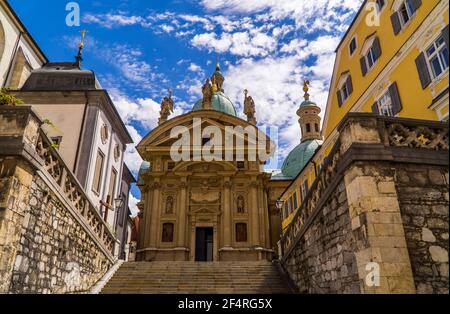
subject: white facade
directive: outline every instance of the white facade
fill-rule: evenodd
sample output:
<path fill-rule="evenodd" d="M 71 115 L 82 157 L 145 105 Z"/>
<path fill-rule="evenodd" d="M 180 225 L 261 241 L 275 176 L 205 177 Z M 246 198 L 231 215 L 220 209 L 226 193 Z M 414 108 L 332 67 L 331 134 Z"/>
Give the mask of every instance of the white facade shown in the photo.
<path fill-rule="evenodd" d="M 30 36 L 24 27 L 9 7 L 5 1 L 0 1 L 0 83 L 3 88 L 5 86 L 14 89 L 20 88 L 26 80 L 33 69 L 39 68 L 47 62 L 46 58 L 35 44 Z"/>

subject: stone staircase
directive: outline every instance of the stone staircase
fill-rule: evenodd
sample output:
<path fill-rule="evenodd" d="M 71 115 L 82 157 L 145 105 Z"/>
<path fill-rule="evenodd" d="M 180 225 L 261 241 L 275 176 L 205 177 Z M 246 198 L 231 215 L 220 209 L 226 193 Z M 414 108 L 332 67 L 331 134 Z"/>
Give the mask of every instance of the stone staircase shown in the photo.
<path fill-rule="evenodd" d="M 288 284 L 279 271 L 277 265 L 266 261 L 262 262 L 215 262 L 211 263 L 191 262 L 129 262 L 122 265 L 101 291 L 104 294 L 231 294 L 282 294 L 291 293 Z"/>

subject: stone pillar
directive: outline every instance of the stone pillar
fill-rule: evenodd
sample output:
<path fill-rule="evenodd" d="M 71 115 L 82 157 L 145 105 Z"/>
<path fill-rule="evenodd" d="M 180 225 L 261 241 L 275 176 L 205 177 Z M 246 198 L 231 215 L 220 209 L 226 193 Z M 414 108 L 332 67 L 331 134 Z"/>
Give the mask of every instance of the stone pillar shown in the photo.
<path fill-rule="evenodd" d="M 352 232 L 357 242 L 357 247 L 355 254 L 362 293 L 416 293 L 400 209 L 399 201 L 395 185 L 395 170 L 389 167 L 389 165 L 381 162 L 356 162 L 344 172 L 344 179 L 348 201 Z M 383 141 L 380 135 L 378 120 L 378 116 L 361 117 L 357 115 L 349 117 L 339 128 L 340 150 L 341 157 L 355 144 L 363 144 L 382 145 Z M 368 275 L 376 273 L 379 268 L 379 286 L 369 286 Z"/>
<path fill-rule="evenodd" d="M 231 247 L 232 240 L 232 234 L 233 230 L 232 225 L 232 217 L 231 213 L 232 209 L 231 202 L 232 202 L 231 197 L 231 183 L 229 178 L 225 178 L 224 187 L 224 195 L 223 218 L 223 246 L 226 247 Z"/>
<path fill-rule="evenodd" d="M 183 248 L 187 248 L 186 237 L 187 215 L 188 208 L 187 207 L 187 186 L 186 177 L 182 177 L 181 179 L 180 190 L 180 198 L 178 212 L 178 247 Z"/>
<path fill-rule="evenodd" d="M 158 232 L 158 224 L 160 208 L 160 190 L 161 184 L 159 181 L 155 181 L 152 186 L 153 188 L 153 196 L 150 215 L 151 217 L 150 228 L 149 233 L 150 231 L 149 244 L 150 248 L 154 249 L 157 245 L 157 240 L 159 235 Z"/>
<path fill-rule="evenodd" d="M 250 185 L 251 203 L 251 222 L 252 238 L 252 242 L 253 246 L 255 246 L 259 247 L 260 245 L 260 219 L 259 215 L 258 196 L 258 181 L 257 183 L 256 178 L 252 181 Z"/>
<path fill-rule="evenodd" d="M 406 241 L 394 179 L 394 170 L 374 164 L 369 166 L 366 162 L 362 166 L 356 163 L 345 173 L 344 178 L 348 200 L 352 231 L 358 243 L 358 247 L 355 253 L 362 293 L 416 293 Z M 379 286 L 372 286 L 367 284 L 367 277 L 371 271 L 375 270 L 374 266 L 379 266 Z"/>

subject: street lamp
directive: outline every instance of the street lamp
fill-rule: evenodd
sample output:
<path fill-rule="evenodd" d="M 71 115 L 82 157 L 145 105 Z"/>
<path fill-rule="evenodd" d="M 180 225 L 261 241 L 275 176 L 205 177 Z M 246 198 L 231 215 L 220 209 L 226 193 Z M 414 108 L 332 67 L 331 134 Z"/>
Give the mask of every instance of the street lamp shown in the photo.
<path fill-rule="evenodd" d="M 281 211 L 283 207 L 284 203 L 281 199 L 278 199 L 276 202 L 276 208 Z"/>
<path fill-rule="evenodd" d="M 122 207 L 124 203 L 124 201 L 122 197 L 120 197 L 114 200 L 115 208 L 117 210 L 121 208 L 122 208 Z"/>

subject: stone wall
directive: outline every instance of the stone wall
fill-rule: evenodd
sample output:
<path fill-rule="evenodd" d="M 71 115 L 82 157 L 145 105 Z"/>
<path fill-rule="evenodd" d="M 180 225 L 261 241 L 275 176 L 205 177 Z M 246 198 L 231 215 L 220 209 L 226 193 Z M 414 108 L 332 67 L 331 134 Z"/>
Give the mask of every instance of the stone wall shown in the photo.
<path fill-rule="evenodd" d="M 354 254 L 356 241 L 352 233 L 348 211 L 347 197 L 344 183 L 341 181 L 313 222 L 306 231 L 285 263 L 286 268 L 292 279 L 299 289 L 300 293 L 360 293 L 360 288 L 356 259 Z"/>
<path fill-rule="evenodd" d="M 324 163 L 301 206 L 280 240 L 281 262 L 301 292 L 310 293 L 448 293 L 448 234 L 449 178 L 448 171 L 449 161 L 448 124 L 439 122 L 385 117 L 364 113 L 350 113 L 338 127 L 339 137 Z"/>
<path fill-rule="evenodd" d="M 29 203 L 25 205 L 27 209 L 23 221 L 21 233 L 16 255 L 9 293 L 52 293 L 87 292 L 103 275 L 109 268 L 111 264 L 105 254 L 100 251 L 81 225 L 69 212 L 44 182 L 36 175 L 31 185 Z"/>
<path fill-rule="evenodd" d="M 4 106 L 0 111 L 0 293 L 79 293 L 88 292 L 92 287 L 106 272 L 116 260 L 114 244 L 115 237 L 81 187 L 45 134 L 40 128 L 42 122 L 29 106 L 14 107 Z"/>
<path fill-rule="evenodd" d="M 449 179 L 448 168 L 417 165 L 400 165 L 397 170 L 396 188 L 398 192 L 402 219 L 404 226 L 408 250 L 415 284 L 418 293 L 449 293 L 449 271 L 448 260 L 449 238 Z"/>

